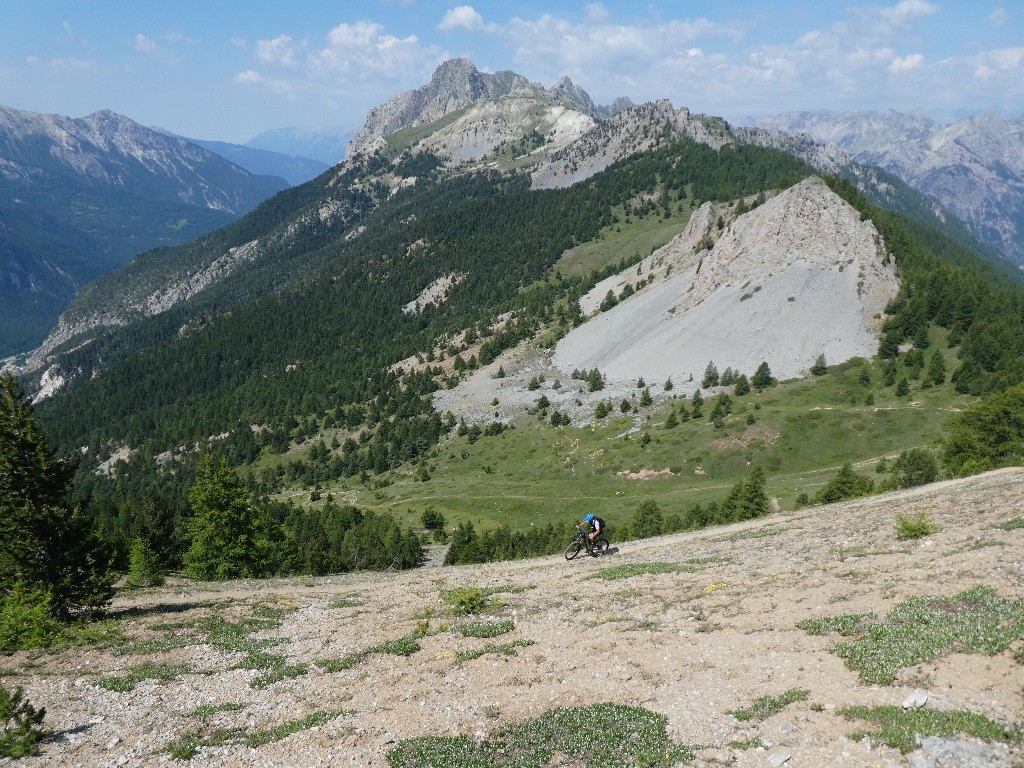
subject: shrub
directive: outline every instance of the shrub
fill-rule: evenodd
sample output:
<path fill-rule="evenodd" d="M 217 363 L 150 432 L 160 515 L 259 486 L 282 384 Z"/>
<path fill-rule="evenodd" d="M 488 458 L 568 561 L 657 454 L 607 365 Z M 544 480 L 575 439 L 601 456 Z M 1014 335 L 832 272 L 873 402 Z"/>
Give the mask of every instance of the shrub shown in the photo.
<path fill-rule="evenodd" d="M 487 598 L 484 590 L 474 587 L 457 587 L 452 589 L 442 591 L 441 596 L 443 602 L 449 606 L 449 613 L 453 615 L 470 615 L 482 612 L 487 606 Z"/>
<path fill-rule="evenodd" d="M 827 504 L 868 495 L 873 491 L 873 482 L 853 471 L 851 465 L 848 461 L 841 468 L 837 474 L 820 489 L 814 498 L 814 504 Z"/>
<path fill-rule="evenodd" d="M 19 758 L 34 754 L 36 744 L 45 739 L 49 734 L 42 726 L 46 708 L 37 709 L 23 699 L 23 688 L 17 687 L 12 694 L 0 684 L 0 757 Z"/>
<path fill-rule="evenodd" d="M 938 531 L 939 527 L 926 512 L 920 512 L 911 518 L 898 514 L 894 528 L 898 539 L 903 540 L 922 538 Z"/>
<path fill-rule="evenodd" d="M 910 488 L 934 482 L 938 478 L 939 470 L 938 463 L 934 456 L 927 450 L 919 448 L 912 448 L 902 453 L 892 466 L 892 477 L 886 484 L 886 488 Z"/>
<path fill-rule="evenodd" d="M 53 615 L 50 593 L 43 589 L 16 582 L 8 593 L 0 602 L 0 653 L 9 653 L 19 650 L 50 647 L 59 639 L 62 627 Z"/>

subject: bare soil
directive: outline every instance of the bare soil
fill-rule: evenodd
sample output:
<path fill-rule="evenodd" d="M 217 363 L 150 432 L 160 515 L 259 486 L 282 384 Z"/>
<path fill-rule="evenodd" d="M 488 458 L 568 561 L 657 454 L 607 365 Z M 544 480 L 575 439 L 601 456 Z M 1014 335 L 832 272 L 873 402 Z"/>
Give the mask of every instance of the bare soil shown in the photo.
<path fill-rule="evenodd" d="M 641 706 L 666 715 L 674 740 L 704 746 L 693 765 L 820 767 L 989 765 L 1024 766 L 1024 747 L 959 741 L 983 762 L 963 763 L 935 749 L 903 754 L 884 746 L 851 740 L 850 734 L 869 726 L 840 716 L 836 710 L 849 705 L 900 705 L 916 688 L 928 691 L 930 708 L 969 710 L 1003 723 L 1019 722 L 1024 712 L 1024 671 L 1011 650 L 995 656 L 956 654 L 901 670 L 892 686 L 865 684 L 831 650 L 837 635 L 812 636 L 795 625 L 803 619 L 855 613 L 885 614 L 906 599 L 923 595 L 949 596 L 978 585 L 991 586 L 1002 598 L 1024 600 L 1024 529 L 994 527 L 1023 515 L 1024 469 L 1013 469 L 838 505 L 777 514 L 757 521 L 647 540 L 615 543 L 607 557 L 566 562 L 561 556 L 475 566 L 418 569 L 413 572 L 211 584 L 177 581 L 156 591 L 121 594 L 115 603 L 132 641 L 167 635 L 168 622 L 186 623 L 214 613 L 230 620 L 251 616 L 259 604 L 295 609 L 263 634 L 286 639 L 267 650 L 308 666 L 307 673 L 255 690 L 248 684 L 260 672 L 235 668 L 242 656 L 200 643 L 144 656 L 116 655 L 115 649 L 82 648 L 32 658 L 23 653 L 0 660 L 8 687 L 22 684 L 31 703 L 47 707 L 47 723 L 57 734 L 39 756 L 18 761 L 25 766 L 174 765 L 166 745 L 186 732 L 238 727 L 252 733 L 320 711 L 345 712 L 324 724 L 255 748 L 237 744 L 201 748 L 188 764 L 203 766 L 386 766 L 386 752 L 402 739 L 424 735 L 484 736 L 498 726 L 533 718 L 554 707 L 612 702 Z M 459 585 L 494 589 L 489 619 L 513 619 L 514 631 L 492 639 L 468 638 L 450 630 L 465 619 L 448 616 L 440 591 Z M 316 664 L 411 634 L 426 621 L 431 632 L 409 657 L 374 653 L 345 671 L 327 672 Z M 128 692 L 109 692 L 96 682 L 143 662 L 186 665 L 191 670 L 164 682 L 145 680 Z M 728 712 L 795 688 L 807 689 L 810 695 L 761 722 L 741 722 Z M 610 580 L 590 577 L 611 566 L 653 562 L 683 564 L 687 570 Z M 914 542 L 896 539 L 895 517 L 924 511 L 942 528 Z M 456 653 L 517 640 L 534 642 L 512 656 L 490 653 L 458 664 Z M 199 717 L 191 714 L 199 705 L 241 704 L 241 709 Z M 744 749 L 728 745 L 758 737 L 762 745 Z"/>

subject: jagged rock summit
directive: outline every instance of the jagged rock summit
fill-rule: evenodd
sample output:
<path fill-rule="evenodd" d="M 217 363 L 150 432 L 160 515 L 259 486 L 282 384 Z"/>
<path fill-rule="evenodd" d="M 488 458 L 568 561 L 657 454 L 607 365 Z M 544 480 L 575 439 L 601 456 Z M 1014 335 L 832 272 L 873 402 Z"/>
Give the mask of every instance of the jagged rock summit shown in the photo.
<path fill-rule="evenodd" d="M 516 73 L 506 70 L 492 74 L 480 72 L 469 59 L 459 58 L 449 60 L 438 66 L 428 84 L 396 95 L 371 110 L 363 127 L 346 146 L 346 158 L 350 158 L 378 139 L 402 129 L 430 124 L 475 102 L 505 97 L 518 91 L 563 99 L 585 114 L 597 119 L 603 119 L 633 105 L 628 98 L 621 97 L 609 106 L 596 106 L 586 92 L 564 76 L 549 91 Z"/>

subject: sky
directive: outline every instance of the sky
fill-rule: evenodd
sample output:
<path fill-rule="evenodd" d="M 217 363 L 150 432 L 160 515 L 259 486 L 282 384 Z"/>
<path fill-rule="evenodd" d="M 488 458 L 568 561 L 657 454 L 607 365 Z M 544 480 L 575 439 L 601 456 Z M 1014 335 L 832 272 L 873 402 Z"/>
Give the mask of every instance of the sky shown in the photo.
<path fill-rule="evenodd" d="M 657 0 L 605 0 L 601 2 L 503 2 L 424 0 L 302 0 L 290 3 L 216 0 L 153 3 L 134 0 L 0 0 L 0 106 L 77 118 L 107 108 L 141 123 L 197 139 L 244 143 L 266 130 L 287 127 L 337 127 L 353 131 L 361 126 L 369 109 L 395 94 L 426 84 L 439 62 L 465 56 L 485 73 L 508 69 L 549 87 L 565 74 L 602 105 L 626 95 L 636 103 L 667 97 L 675 106 L 745 124 L 756 118 L 788 111 L 921 110 L 941 123 L 991 110 L 1009 119 L 1024 115 L 1024 0 L 731 0 L 721 3 Z"/>

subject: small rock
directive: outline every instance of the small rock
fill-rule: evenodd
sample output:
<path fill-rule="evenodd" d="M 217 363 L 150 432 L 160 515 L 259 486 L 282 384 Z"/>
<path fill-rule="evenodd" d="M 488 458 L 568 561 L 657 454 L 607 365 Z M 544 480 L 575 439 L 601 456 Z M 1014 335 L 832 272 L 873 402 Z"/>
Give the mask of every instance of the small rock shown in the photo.
<path fill-rule="evenodd" d="M 121 742 L 119 737 L 115 736 L 106 744 L 106 749 L 111 749 Z"/>
<path fill-rule="evenodd" d="M 930 694 L 926 691 L 922 689 L 916 689 L 901 703 L 904 710 L 916 710 L 925 706 L 930 698 Z"/>
<path fill-rule="evenodd" d="M 780 729 L 783 733 L 788 733 L 786 734 L 792 733 L 797 729 L 791 722 L 783 723 Z"/>
<path fill-rule="evenodd" d="M 769 756 L 768 761 L 769 768 L 779 768 L 791 759 L 791 755 L 787 753 L 776 753 Z"/>

